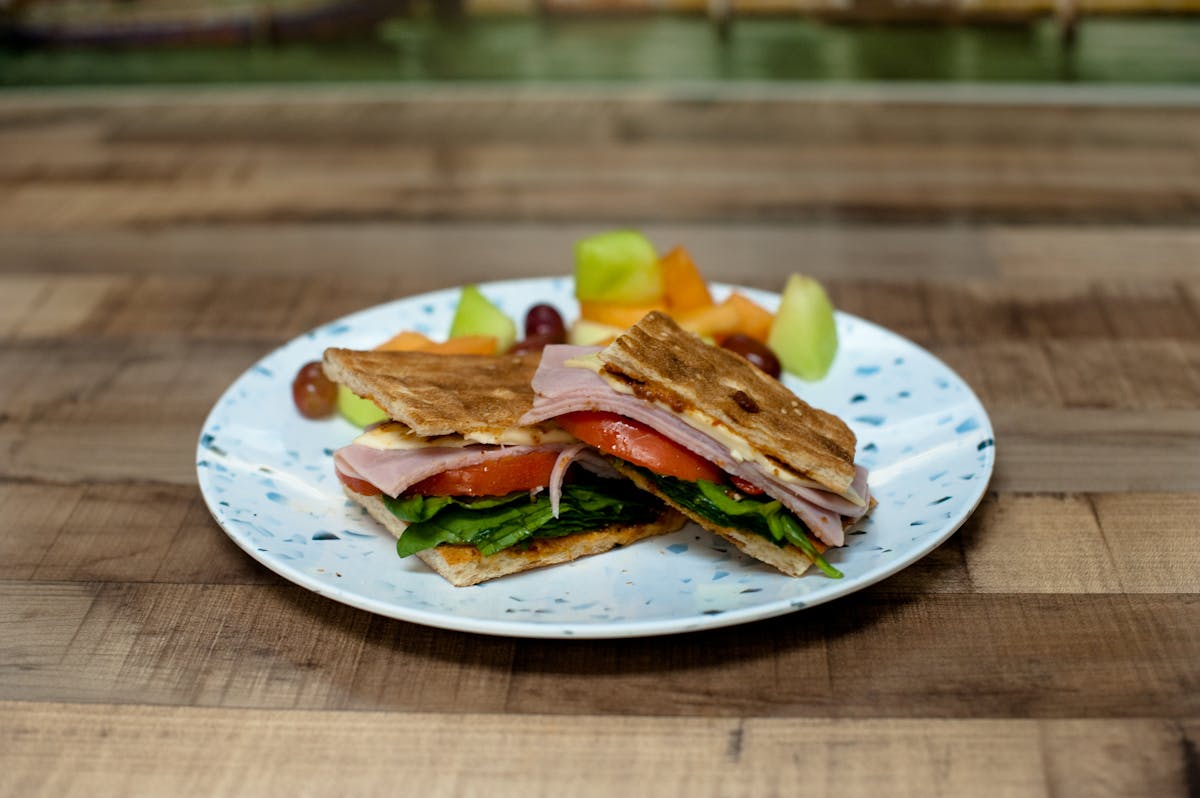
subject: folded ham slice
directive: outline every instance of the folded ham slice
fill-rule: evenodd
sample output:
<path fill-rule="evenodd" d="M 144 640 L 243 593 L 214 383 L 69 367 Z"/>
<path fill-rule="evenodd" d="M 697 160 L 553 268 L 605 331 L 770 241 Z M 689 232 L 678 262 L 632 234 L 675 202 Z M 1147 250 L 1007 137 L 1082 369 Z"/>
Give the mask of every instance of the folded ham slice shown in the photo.
<path fill-rule="evenodd" d="M 870 507 L 866 468 L 857 465 L 853 488 L 865 502 L 861 507 L 834 493 L 781 479 L 756 462 L 736 459 L 724 444 L 694 428 L 672 411 L 634 396 L 617 392 L 596 373 L 588 369 L 565 365 L 566 361 L 598 352 L 600 347 L 554 345 L 545 347 L 541 363 L 531 383 L 536 396 L 532 408 L 519 419 L 519 424 L 535 424 L 571 412 L 592 410 L 616 413 L 646 424 L 673 441 L 712 462 L 725 471 L 758 487 L 796 514 L 819 539 L 832 546 L 844 545 L 844 519 L 858 520 Z"/>
<path fill-rule="evenodd" d="M 569 444 L 547 444 L 532 446 L 519 445 L 513 446 L 478 445 L 459 448 L 434 447 L 411 450 L 379 449 L 357 443 L 353 443 L 335 451 L 333 457 L 336 469 L 346 476 L 368 482 L 394 498 L 418 482 L 446 471 L 463 468 L 522 454 L 538 451 L 563 451 Z"/>

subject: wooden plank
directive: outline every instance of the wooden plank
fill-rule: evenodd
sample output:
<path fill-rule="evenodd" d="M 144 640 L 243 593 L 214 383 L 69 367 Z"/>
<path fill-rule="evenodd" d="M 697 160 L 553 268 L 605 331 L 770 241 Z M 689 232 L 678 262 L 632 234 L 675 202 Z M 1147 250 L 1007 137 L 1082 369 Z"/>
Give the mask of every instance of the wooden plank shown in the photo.
<path fill-rule="evenodd" d="M 1117 365 L 1115 370 L 1133 398 L 1131 405 L 1149 410 L 1172 408 L 1195 408 L 1200 401 L 1200 370 L 1193 364 L 1200 361 L 1200 336 L 1180 335 L 1174 331 L 1175 340 L 1148 346 L 1139 341 L 1120 341 L 1114 347 Z"/>
<path fill-rule="evenodd" d="M 1062 279 L 1118 280 L 1127 279 L 1134 271 L 1145 279 L 1158 280 L 1196 278 L 1196 264 L 1200 262 L 1200 234 L 1194 226 L 1145 228 L 1137 225 L 1095 227 L 1065 225 L 988 225 L 984 231 L 985 249 L 998 274 L 1004 278 L 1042 280 L 1050 274 Z"/>
<path fill-rule="evenodd" d="M 38 646 L 40 661 L 10 671 L 0 685 L 0 699 L 170 704 L 240 707 L 575 714 L 742 715 L 861 717 L 1176 717 L 1200 712 L 1200 697 L 1190 687 L 1200 675 L 1200 597 L 1189 595 L 999 594 L 899 593 L 889 583 L 828 605 L 764 622 L 686 636 L 617 641 L 489 640 L 370 616 L 289 585 L 108 584 L 100 586 L 81 625 L 75 604 L 62 609 L 41 604 L 47 582 L 8 582 L 6 639 L 17 648 Z M 72 635 L 46 642 L 46 624 L 75 627 Z"/>
<path fill-rule="evenodd" d="M 1006 281 L 1044 281 L 1049 274 L 1065 282 L 1123 279 L 1132 261 L 1146 280 L 1191 277 L 1200 255 L 1200 236 L 1192 228 L 1162 226 L 1150 231 L 1131 225 L 1102 228 L 1046 225 L 888 225 L 829 220 L 800 223 L 665 223 L 643 218 L 637 225 L 663 249 L 680 242 L 688 247 L 707 276 L 727 281 L 746 282 L 777 290 L 777 282 L 791 270 L 844 279 L 867 278 L 903 284 L 902 280 L 986 277 L 1000 272 Z M 157 230 L 78 230 L 53 234 L 13 230 L 0 239 L 0 264 L 38 274 L 117 274 L 248 275 L 297 277 L 350 274 L 383 278 L 454 262 L 465 279 L 485 279 L 482 268 L 514 277 L 569 273 L 572 241 L 606 226 L 599 220 L 555 224 L 516 220 L 504 223 L 458 222 L 432 225 L 408 223 L 328 222 L 322 224 L 222 225 L 218 233 L 206 225 L 174 226 Z M 440 277 L 433 272 L 405 275 L 410 281 Z"/>
<path fill-rule="evenodd" d="M 108 583 L 100 588 L 87 619 L 56 663 L 47 669 L 29 669 L 4 692 L 6 697 L 27 700 L 51 700 L 69 693 L 91 700 L 113 700 L 126 703 L 178 703 L 192 705 L 307 707 L 343 706 L 371 616 L 301 590 L 270 585 L 160 585 L 150 590 L 148 585 Z M 16 639 L 41 637 L 33 626 L 16 630 Z"/>
<path fill-rule="evenodd" d="M 182 489 L 139 485 L 101 485 L 85 487 L 69 516 L 65 519 L 34 573 L 34 579 L 49 581 L 132 581 L 154 573 L 172 545 L 192 497 Z M 143 534 L 129 534 L 133 529 Z"/>
<path fill-rule="evenodd" d="M 479 139 L 478 120 L 492 120 L 494 127 L 485 131 L 489 140 L 526 140 L 537 134 L 566 141 L 657 138 L 674 141 L 738 138 L 768 142 L 781 135 L 842 142 L 849 133 L 870 142 L 927 141 L 931 130 L 986 141 L 1015 141 L 1071 144 L 1102 131 L 1101 139 L 1115 146 L 1187 147 L 1193 143 L 1196 109 L 1185 105 L 1167 106 L 1139 105 L 1140 113 L 1130 114 L 1127 106 L 1067 97 L 1061 104 L 1032 101 L 934 102 L 924 99 L 848 96 L 810 93 L 715 91 L 701 101 L 691 92 L 555 89 L 505 91 L 495 87 L 434 92 L 390 86 L 291 89 L 273 86 L 206 89 L 185 93 L 133 89 L 95 94 L 90 92 L 9 94 L 0 108 L 0 129 L 18 131 L 26 129 L 71 131 L 73 143 L 104 136 L 145 144 L 160 140 L 203 141 L 212 135 L 200 122 L 243 145 L 262 141 L 313 142 L 328 146 L 426 140 L 440 129 L 456 140 Z M 996 120 L 1013 122 L 1014 114 L 1019 123 L 1000 128 Z M 888 124 L 878 117 L 886 109 Z M 1087 127 L 1066 123 L 1088 121 Z"/>
<path fill-rule="evenodd" d="M 1075 796 L 1125 795 L 1129 796 L 1194 795 L 1199 785 L 1195 753 L 1200 727 L 1190 728 L 1185 724 L 1145 724 L 1138 722 L 1059 721 L 1039 724 L 1040 743 L 1045 763 L 1046 785 L 1050 795 Z M 1174 746 L 1179 753 L 1174 758 L 1166 752 Z M 1158 759 L 1158 763 L 1146 768 L 1147 759 Z M 1161 756 L 1153 755 L 1152 750 L 1162 750 Z"/>
<path fill-rule="evenodd" d="M 460 713 L 467 708 L 486 713 L 503 713 L 506 708 L 514 664 L 513 657 L 519 641 L 479 635 L 448 634 L 436 629 L 372 617 L 363 640 L 362 649 L 352 673 L 346 674 L 347 693 L 341 706 L 368 711 L 383 707 L 405 707 L 408 711 Z"/>
<path fill-rule="evenodd" d="M 1123 556 L 1123 552 L 1112 552 L 1096 521 L 1090 498 L 1086 496 L 1007 496 L 982 504 L 972 525 L 958 533 L 972 590 L 984 593 L 1121 593 L 1123 589 L 1114 560 Z M 1179 518 L 1189 509 L 1187 497 L 1163 496 L 1159 499 Z M 1192 560 L 1200 567 L 1200 558 L 1185 555 L 1185 561 Z M 1116 505 L 1123 506 L 1124 495 L 1118 495 Z M 1149 592 L 1175 592 L 1170 589 Z"/>
<path fill-rule="evenodd" d="M 907 284 L 889 279 L 883 280 L 826 281 L 825 286 L 835 307 L 840 310 L 867 319 L 914 341 L 931 341 L 935 336 L 926 292 Z"/>
<path fill-rule="evenodd" d="M 85 620 L 98 590 L 94 584 L 39 584 L 39 601 L 29 603 L 24 587 L 0 581 L 0 637 L 4 642 L 0 664 L 0 678 L 5 680 L 35 671 L 46 673 L 54 670 Z"/>
<path fill-rule="evenodd" d="M 187 509 L 179 526 L 152 574 L 143 571 L 138 580 L 170 583 L 209 584 L 279 584 L 282 579 L 248 556 L 230 540 L 213 519 L 202 497 L 190 486 L 169 488 L 169 493 L 179 493 L 187 502 Z M 140 534 L 164 535 L 168 527 L 160 527 L 156 530 L 146 530 L 132 523 L 117 533 L 118 537 Z"/>
<path fill-rule="evenodd" d="M 985 220 L 1078 218 L 1121 222 L 1149 218 L 1180 224 L 1193 216 L 1194 181 L 1182 165 L 1186 155 L 1083 148 L 1071 158 L 1054 148 L 1032 153 L 1018 146 L 989 145 L 983 149 L 894 145 L 884 154 L 871 147 L 805 147 L 801 141 L 739 149 L 735 143 L 683 146 L 653 142 L 615 147 L 439 144 L 420 148 L 432 162 L 454 164 L 448 171 L 430 167 L 423 176 L 405 172 L 412 154 L 383 151 L 360 163 L 336 153 L 301 153 L 251 164 L 247 178 L 231 181 L 191 175 L 172 183 L 85 181 L 19 183 L 0 196 L 5 229 L 52 230 L 267 221 L 580 219 L 755 220 L 811 219 L 831 213 L 862 220 L 924 220 L 966 215 Z"/>
<path fill-rule="evenodd" d="M 1195 597 L 1160 597 L 1153 605 L 1144 597 L 1015 595 L 905 597 L 889 593 L 886 585 L 863 595 L 757 625 L 662 641 L 619 644 L 593 642 L 555 651 L 551 664 L 541 644 L 523 644 L 517 652 L 508 711 L 553 712 L 640 712 L 652 714 L 768 714 L 779 716 L 822 714 L 843 717 L 895 716 L 962 717 L 1178 716 L 1197 709 L 1185 686 L 1196 671 L 1200 644 L 1190 630 L 1200 606 Z M 563 673 L 587 673 L 586 681 L 564 690 Z"/>
<path fill-rule="evenodd" d="M 80 275 L 67 278 L 58 278 L 48 281 L 47 290 L 30 303 L 25 312 L 24 317 L 11 333 L 14 338 L 45 338 L 70 334 L 82 326 L 103 303 L 109 294 L 120 289 L 124 281 L 120 278 L 98 275 Z"/>
<path fill-rule="evenodd" d="M 1200 406 L 1200 371 L 1194 363 L 1200 363 L 1200 344 L 1181 338 L 1120 341 L 1079 339 L 1001 340 L 961 344 L 933 342 L 928 347 L 965 379 L 987 407 L 999 410 L 1027 407 L 1133 410 L 1195 409 Z"/>
<path fill-rule="evenodd" d="M 506 711 L 519 712 L 724 716 L 843 714 L 848 707 L 839 704 L 826 613 L 806 613 L 749 626 L 736 626 L 705 633 L 642 641 L 590 642 L 568 648 L 523 643 L 516 648 Z M 587 680 L 562 680 L 565 673 L 589 673 Z"/>
<path fill-rule="evenodd" d="M 1183 798 L 1189 789 L 1180 744 L 1195 744 L 1176 727 L 1149 720 L 1000 721 L 772 719 L 691 719 L 465 715 L 229 710 L 10 703 L 2 705 L 0 736 L 6 746 L 7 780 L 22 795 L 226 794 L 231 795 L 308 795 L 329 791 L 368 795 L 396 790 L 396 756 L 402 756 L 404 790 L 430 796 L 607 796 L 612 794 L 746 796 L 792 794 L 799 783 L 843 796 L 1012 795 Z"/>
<path fill-rule="evenodd" d="M 85 335 L 66 339 L 15 342 L 0 349 L 0 369 L 22 377 L 0 384 L 0 414 L 12 421 L 95 423 L 120 422 L 136 419 L 148 424 L 189 421 L 198 427 L 223 390 L 270 347 L 271 342 L 180 340 L 161 335 L 127 339 Z"/>
<path fill-rule="evenodd" d="M 148 336 L 169 330 L 177 335 L 187 333 L 194 325 L 201 311 L 219 289 L 215 282 L 198 275 L 183 276 L 179 275 L 165 276 L 147 275 L 130 282 L 124 291 L 110 297 L 110 301 L 96 313 L 89 332 L 110 336 Z"/>
<path fill-rule="evenodd" d="M 1190 361 L 1200 357 L 1200 346 L 1181 337 L 1165 340 L 1102 341 L 1054 340 L 1043 342 L 1043 349 L 1064 407 L 1114 407 L 1153 410 L 1172 408 L 1196 408 L 1200 402 L 1200 374 Z"/>
<path fill-rule="evenodd" d="M 193 455 L 200 429 L 192 419 L 175 419 L 148 424 L 140 421 L 113 421 L 103 425 L 87 422 L 33 422 L 21 424 L 0 421 L 0 449 L 10 453 L 0 464 L 0 479 L 21 480 L 65 484 L 84 482 L 160 482 L 179 485 L 195 485 L 195 461 Z M 62 458 L 63 451 L 72 451 L 72 458 Z"/>
<path fill-rule="evenodd" d="M 0 483 L 0 528 L 5 532 L 0 537 L 0 579 L 32 579 L 72 514 L 84 491 L 82 486 L 7 484 Z"/>
<path fill-rule="evenodd" d="M 1200 461 L 1200 415 L 1194 410 L 1164 410 L 1151 415 L 1143 412 L 1087 409 L 1055 410 L 1041 408 L 994 407 L 989 410 L 996 429 L 997 463 L 990 488 L 1003 492 L 1044 492 L 1197 491 L 1200 474 L 1194 464 Z"/>
<path fill-rule="evenodd" d="M 1193 493 L 1186 495 L 1142 494 L 1122 495 L 1100 495 L 1093 497 L 1097 521 L 1114 556 L 1114 562 L 1123 592 L 1135 593 L 1152 592 L 1200 593 L 1200 548 L 1196 544 L 1197 519 L 1200 515 L 1200 497 Z"/>
<path fill-rule="evenodd" d="M 960 597 L 913 601 L 852 601 L 829 608 L 825 626 L 833 684 L 831 698 L 839 713 L 851 716 L 922 714 L 931 717 L 1173 717 L 1193 715 L 1198 708 L 1188 686 L 1200 660 L 1200 641 L 1193 631 L 1200 608 L 1200 597 L 1065 596 L 1036 595 Z M 785 669 L 790 658 L 786 649 L 775 661 Z"/>
<path fill-rule="evenodd" d="M 604 103 L 547 97 L 420 98 L 362 101 L 344 97 L 294 98 L 281 91 L 251 110 L 241 97 L 213 95 L 201 103 L 144 95 L 100 109 L 72 99 L 30 114 L 27 103 L 6 101 L 0 115 L 6 146 L 0 164 L 0 208 L 6 228 L 47 230 L 263 220 L 430 219 L 762 219 L 846 218 L 1053 218 L 1192 220 L 1196 198 L 1191 133 L 1195 109 L 1160 109 L 1131 116 L 1109 109 L 956 106 L 799 100 L 683 102 L 657 97 L 614 98 Z M 70 146 L 70 134 L 84 125 L 83 146 Z"/>
<path fill-rule="evenodd" d="M 38 304 L 49 289 L 49 281 L 43 277 L 20 275 L 9 276 L 5 274 L 3 281 L 4 290 L 0 292 L 0 338 L 10 338 L 28 316 L 30 309 Z M 4 262 L 11 263 L 16 262 L 0 259 L 0 263 Z"/>
<path fill-rule="evenodd" d="M 934 332 L 938 339 L 957 342 L 975 342 L 996 339 L 1030 339 L 1063 338 L 1106 339 L 1115 337 L 1110 322 L 1098 308 L 1094 285 L 1085 282 L 1050 278 L 1039 280 L 975 281 L 964 283 L 938 283 L 925 286 Z"/>
<path fill-rule="evenodd" d="M 1023 407 L 1060 408 L 1063 404 L 1054 369 L 1041 345 L 1027 341 L 983 340 L 971 344 L 931 343 L 928 348 L 963 378 L 975 393 L 993 418 L 998 411 Z"/>
<path fill-rule="evenodd" d="M 1108 281 L 1097 285 L 1097 298 L 1099 306 L 1117 337 L 1125 340 L 1152 337 L 1179 337 L 1192 341 L 1200 340 L 1200 318 L 1189 305 L 1187 297 L 1177 284 L 1143 280 L 1128 280 L 1122 281 Z"/>
<path fill-rule="evenodd" d="M 1118 360 L 1117 347 L 1113 341 L 1048 340 L 1043 343 L 1043 349 L 1064 407 L 1130 407 L 1133 403 L 1132 391 L 1137 387 L 1135 383 L 1121 378 L 1119 371 L 1126 359 Z M 1160 364 L 1171 355 L 1166 351 L 1174 342 L 1137 342 L 1137 355 L 1145 362 Z M 1177 372 L 1175 378 L 1189 380 L 1189 375 Z"/>

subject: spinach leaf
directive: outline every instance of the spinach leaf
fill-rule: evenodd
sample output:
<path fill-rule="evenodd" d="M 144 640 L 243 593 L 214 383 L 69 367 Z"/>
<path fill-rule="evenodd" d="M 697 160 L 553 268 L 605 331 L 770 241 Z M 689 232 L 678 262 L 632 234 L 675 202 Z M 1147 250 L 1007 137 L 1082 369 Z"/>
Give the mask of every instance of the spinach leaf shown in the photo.
<path fill-rule="evenodd" d="M 692 482 L 658 474 L 637 466 L 632 466 L 653 483 L 668 497 L 678 505 L 688 509 L 720 526 L 749 530 L 782 546 L 790 543 L 798 548 L 825 574 L 833 578 L 841 578 L 843 574 L 826 561 L 814 545 L 804 524 L 777 501 L 766 497 L 745 496 L 734 498 L 728 494 L 728 488 L 703 480 Z"/>
<path fill-rule="evenodd" d="M 661 505 L 652 497 L 623 480 L 597 478 L 589 482 L 572 483 L 563 487 L 558 519 L 553 517 L 548 493 L 542 492 L 531 497 L 528 492 L 519 492 L 502 497 L 475 499 L 464 497 L 417 497 L 385 500 L 388 508 L 402 520 L 413 519 L 397 543 L 398 554 L 403 557 L 443 543 L 474 545 L 483 555 L 490 555 L 534 538 L 552 538 L 614 525 L 643 523 L 653 520 L 661 512 Z"/>
<path fill-rule="evenodd" d="M 489 508 L 516 501 L 529 495 L 527 491 L 518 491 L 503 496 L 489 497 L 422 496 L 418 495 L 393 498 L 384 494 L 382 498 L 390 511 L 401 520 L 410 523 L 422 522 L 430 519 L 445 507 L 454 504 L 481 509 Z"/>

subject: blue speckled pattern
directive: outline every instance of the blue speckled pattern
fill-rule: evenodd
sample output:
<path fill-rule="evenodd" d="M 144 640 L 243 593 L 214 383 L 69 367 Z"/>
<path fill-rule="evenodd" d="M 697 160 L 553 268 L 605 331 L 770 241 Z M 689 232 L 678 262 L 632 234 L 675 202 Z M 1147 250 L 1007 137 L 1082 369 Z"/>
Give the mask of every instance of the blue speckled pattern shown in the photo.
<path fill-rule="evenodd" d="M 398 559 L 393 538 L 343 495 L 332 468 L 330 452 L 354 438 L 357 429 L 340 418 L 309 422 L 294 412 L 289 383 L 303 362 L 319 359 L 325 346 L 369 348 L 406 328 L 441 338 L 449 328 L 459 291 L 455 289 L 395 301 L 345 317 L 305 334 L 262 359 L 241 376 L 216 403 L 201 431 L 197 452 L 198 480 L 210 511 L 232 540 L 257 560 L 289 580 L 335 600 L 379 614 L 437 627 L 508 636 L 601 638 L 675 633 L 742 623 L 810 607 L 860 589 L 893 574 L 934 549 L 966 520 L 985 492 L 996 458 L 992 428 L 983 406 L 957 374 L 920 347 L 865 320 L 838 313 L 839 353 L 827 378 L 811 385 L 788 377 L 786 384 L 811 404 L 842 416 L 858 435 L 858 461 L 872 470 L 870 482 L 879 504 L 867 521 L 847 537 L 848 545 L 826 555 L 846 576 L 834 581 L 814 570 L 796 580 L 749 559 L 697 526 L 598 556 L 466 588 L 452 587 L 415 558 Z M 569 319 L 578 313 L 569 278 L 504 281 L 480 286 L 485 294 L 518 321 L 533 304 L 549 300 Z M 751 289 L 737 289 L 770 309 L 778 307 L 778 295 Z M 719 301 L 733 289 L 718 285 L 712 291 Z"/>

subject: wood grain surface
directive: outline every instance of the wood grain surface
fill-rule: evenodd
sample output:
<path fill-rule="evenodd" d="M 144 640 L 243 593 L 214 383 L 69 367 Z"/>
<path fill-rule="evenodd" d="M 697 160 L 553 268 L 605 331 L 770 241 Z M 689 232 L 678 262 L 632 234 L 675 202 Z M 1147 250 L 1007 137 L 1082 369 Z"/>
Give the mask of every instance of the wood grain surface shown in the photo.
<path fill-rule="evenodd" d="M 802 98 L 700 100 L 645 93 L 584 99 L 538 92 L 343 94 L 281 91 L 0 96 L 0 787 L 2 795 L 373 794 L 472 795 L 903 795 L 1176 796 L 1200 795 L 1200 107 L 1091 104 L 916 103 Z M 193 451 L 203 417 L 229 382 L 270 349 L 331 318 L 393 298 L 470 281 L 568 272 L 573 239 L 616 223 L 639 225 L 661 246 L 685 242 L 709 278 L 776 290 L 793 270 L 818 275 L 839 306 L 910 337 L 954 367 L 978 393 L 996 424 L 997 470 L 983 503 L 961 531 L 922 561 L 870 589 L 795 615 L 692 635 L 617 641 L 515 640 L 437 630 L 371 615 L 320 597 L 270 574 L 232 544 L 210 517 L 197 490 Z"/>

